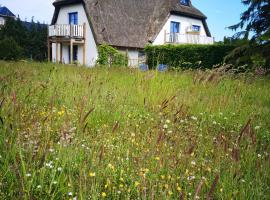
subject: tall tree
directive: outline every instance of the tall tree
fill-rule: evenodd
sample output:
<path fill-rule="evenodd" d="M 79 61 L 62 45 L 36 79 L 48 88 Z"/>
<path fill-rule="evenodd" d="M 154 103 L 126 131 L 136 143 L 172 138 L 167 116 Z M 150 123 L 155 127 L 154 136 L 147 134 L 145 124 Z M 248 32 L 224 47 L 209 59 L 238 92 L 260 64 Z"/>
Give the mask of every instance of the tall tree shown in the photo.
<path fill-rule="evenodd" d="M 243 30 L 235 34 L 236 39 L 242 37 L 246 39 L 251 38 L 249 47 L 253 47 L 252 53 L 261 54 L 266 60 L 268 65 L 270 65 L 270 0 L 241 0 L 244 5 L 248 6 L 247 10 L 241 14 L 240 22 L 228 28 L 236 31 L 236 30 L 240 29 Z M 245 48 L 248 50 L 251 48 Z"/>
<path fill-rule="evenodd" d="M 269 40 L 270 34 L 270 1 L 268 0 L 242 0 L 242 3 L 247 6 L 248 6 L 248 8 L 245 12 L 241 14 L 240 22 L 237 24 L 230 27 L 231 29 L 236 30 L 240 28 L 245 30 L 238 33 L 237 34 L 236 36 L 243 36 L 247 38 L 248 37 L 252 34 L 252 40 L 256 40 L 259 42 L 266 41 L 264 40 Z"/>

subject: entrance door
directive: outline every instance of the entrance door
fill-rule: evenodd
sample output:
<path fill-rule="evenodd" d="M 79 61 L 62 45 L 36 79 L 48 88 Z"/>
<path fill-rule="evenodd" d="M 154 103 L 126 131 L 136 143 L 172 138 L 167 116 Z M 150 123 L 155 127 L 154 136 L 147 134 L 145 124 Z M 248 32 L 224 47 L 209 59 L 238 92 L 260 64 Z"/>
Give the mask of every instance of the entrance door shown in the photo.
<path fill-rule="evenodd" d="M 75 45 L 73 47 L 73 56 L 72 54 L 73 62 L 79 61 L 78 60 L 78 47 L 79 46 Z M 71 55 L 70 48 L 70 44 L 68 47 L 69 62 L 70 64 L 71 61 L 71 56 L 70 53 Z"/>

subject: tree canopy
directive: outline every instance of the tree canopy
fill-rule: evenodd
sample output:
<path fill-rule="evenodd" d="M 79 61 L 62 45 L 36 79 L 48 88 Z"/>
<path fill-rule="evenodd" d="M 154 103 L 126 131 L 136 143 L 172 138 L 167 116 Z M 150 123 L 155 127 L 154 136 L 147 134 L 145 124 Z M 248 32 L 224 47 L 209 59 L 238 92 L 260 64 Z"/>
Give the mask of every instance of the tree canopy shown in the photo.
<path fill-rule="evenodd" d="M 241 29 L 241 31 L 237 32 L 234 37 L 239 38 L 250 39 L 249 48 L 245 47 L 248 55 L 260 54 L 265 59 L 268 66 L 270 65 L 270 0 L 241 0 L 243 4 L 248 7 L 246 11 L 241 14 L 240 22 L 228 28 L 236 31 Z"/>
<path fill-rule="evenodd" d="M 14 41 L 22 50 L 23 51 L 21 57 L 27 59 L 32 59 L 36 60 L 41 61 L 45 60 L 47 56 L 47 26 L 43 24 L 37 23 L 35 23 L 32 19 L 32 22 L 24 22 L 19 19 L 15 20 L 11 18 L 6 21 L 5 25 L 1 27 L 0 32 L 0 41 L 2 40 L 9 41 L 5 39 L 13 39 L 10 41 Z M 13 58 L 17 57 L 15 54 Z M 14 42 L 13 45 L 15 45 Z"/>

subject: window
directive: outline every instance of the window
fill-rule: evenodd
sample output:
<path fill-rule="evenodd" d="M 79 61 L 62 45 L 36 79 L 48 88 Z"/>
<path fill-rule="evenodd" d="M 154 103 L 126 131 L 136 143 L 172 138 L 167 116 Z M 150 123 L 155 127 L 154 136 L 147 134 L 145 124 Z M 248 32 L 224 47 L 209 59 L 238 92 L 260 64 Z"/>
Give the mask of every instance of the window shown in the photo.
<path fill-rule="evenodd" d="M 180 31 L 180 23 L 178 22 L 171 21 L 170 32 L 173 33 L 179 33 Z"/>
<path fill-rule="evenodd" d="M 180 23 L 178 22 L 171 21 L 170 30 L 170 35 L 169 42 L 172 43 L 177 43 L 178 41 L 178 36 L 180 32 Z"/>
<path fill-rule="evenodd" d="M 78 25 L 78 12 L 72 12 L 74 13 L 69 13 L 69 24 L 76 25 Z"/>
<path fill-rule="evenodd" d="M 180 4 L 182 5 L 189 6 L 190 4 L 190 0 L 180 0 Z"/>
<path fill-rule="evenodd" d="M 195 32 L 200 32 L 201 27 L 197 25 L 192 25 L 192 31 Z"/>

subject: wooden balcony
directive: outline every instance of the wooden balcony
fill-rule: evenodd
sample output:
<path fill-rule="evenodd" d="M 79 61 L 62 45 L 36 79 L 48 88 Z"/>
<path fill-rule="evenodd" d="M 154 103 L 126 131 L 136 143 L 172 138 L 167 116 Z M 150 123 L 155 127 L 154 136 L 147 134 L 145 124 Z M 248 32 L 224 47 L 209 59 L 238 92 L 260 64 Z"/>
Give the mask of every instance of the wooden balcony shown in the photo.
<path fill-rule="evenodd" d="M 165 33 L 165 43 L 174 44 L 214 44 L 214 39 L 213 37 L 203 36 L 195 34 L 189 34 L 171 33 Z"/>
<path fill-rule="evenodd" d="M 48 59 L 49 63 L 51 61 L 52 53 L 52 44 L 55 44 L 55 47 L 54 52 L 56 52 L 56 63 L 62 63 L 63 57 L 63 47 L 64 45 L 69 47 L 70 49 L 69 48 L 70 55 L 73 55 L 75 45 L 83 49 L 83 65 L 87 64 L 86 63 L 86 42 L 85 44 L 86 38 L 86 25 L 85 23 L 82 25 L 78 25 L 62 24 L 52 25 L 48 27 Z M 71 56 L 70 59 L 70 64 L 73 64 L 73 56 Z"/>
<path fill-rule="evenodd" d="M 62 24 L 58 24 L 56 25 L 52 25 L 48 27 L 48 36 L 51 37 L 56 37 L 73 38 L 84 38 L 85 36 L 85 25 L 78 25 Z"/>

